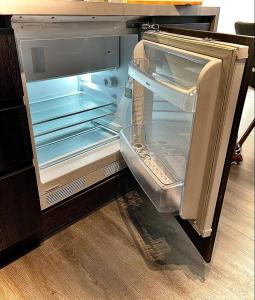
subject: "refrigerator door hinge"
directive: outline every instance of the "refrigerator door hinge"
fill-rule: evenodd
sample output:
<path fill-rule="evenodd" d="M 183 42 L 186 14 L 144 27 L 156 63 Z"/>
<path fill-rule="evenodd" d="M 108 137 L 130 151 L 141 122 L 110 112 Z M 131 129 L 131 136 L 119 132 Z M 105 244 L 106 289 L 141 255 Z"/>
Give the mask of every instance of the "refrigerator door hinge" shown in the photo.
<path fill-rule="evenodd" d="M 209 228 L 202 231 L 200 230 L 199 229 L 197 225 L 197 222 L 194 218 L 193 220 L 189 220 L 190 223 L 197 232 L 198 234 L 204 238 L 205 238 L 210 236 L 212 232 L 212 228 Z"/>
<path fill-rule="evenodd" d="M 144 31 L 150 30 L 155 31 L 159 31 L 159 24 L 149 23 L 144 23 L 141 25 L 141 29 Z"/>

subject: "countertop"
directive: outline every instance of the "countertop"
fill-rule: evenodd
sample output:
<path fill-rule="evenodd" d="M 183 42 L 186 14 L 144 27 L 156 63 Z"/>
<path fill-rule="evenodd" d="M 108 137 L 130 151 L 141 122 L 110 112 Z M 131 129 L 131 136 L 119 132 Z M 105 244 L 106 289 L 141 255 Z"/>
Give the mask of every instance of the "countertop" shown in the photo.
<path fill-rule="evenodd" d="M 187 5 L 183 6 L 169 5 L 154 5 L 138 4 L 116 3 L 96 2 L 92 2 L 60 0 L 47 0 L 43 1 L 27 0 L 0 0 L 0 15 L 45 15 L 43 16 L 55 15 L 97 16 L 149 16 L 156 15 L 158 16 L 163 15 L 167 16 L 196 15 L 218 15 L 220 9 L 216 7 L 208 7 L 197 5 Z"/>

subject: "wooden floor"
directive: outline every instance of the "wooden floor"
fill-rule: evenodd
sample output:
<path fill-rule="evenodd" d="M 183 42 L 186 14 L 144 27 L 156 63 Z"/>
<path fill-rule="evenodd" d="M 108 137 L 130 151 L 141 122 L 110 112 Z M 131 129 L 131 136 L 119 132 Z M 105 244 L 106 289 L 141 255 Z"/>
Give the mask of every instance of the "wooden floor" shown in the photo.
<path fill-rule="evenodd" d="M 6 267 L 0 271 L 0 299 L 114 299 L 250 299 L 254 298 L 254 269 L 254 196 L 253 192 L 254 178 L 254 135 L 251 135 L 243 148 L 244 161 L 241 165 L 232 167 L 224 204 L 220 225 L 212 262 L 206 265 L 203 261 L 174 219 L 167 215 L 161 216 L 153 211 L 152 207 L 134 191 L 124 199 L 118 199 L 114 202 L 56 235 L 43 243 L 40 247 Z M 251 92 L 246 104 L 241 130 L 242 132 L 254 115 L 253 107 L 254 103 L 253 96 Z"/>

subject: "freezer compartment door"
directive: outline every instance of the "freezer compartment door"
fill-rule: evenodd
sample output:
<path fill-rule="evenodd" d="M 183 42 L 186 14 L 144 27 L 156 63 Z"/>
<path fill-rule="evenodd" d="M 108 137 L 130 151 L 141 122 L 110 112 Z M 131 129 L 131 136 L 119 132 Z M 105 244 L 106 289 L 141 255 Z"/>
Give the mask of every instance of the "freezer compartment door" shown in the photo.
<path fill-rule="evenodd" d="M 49 39 L 27 40 L 22 40 L 20 43 L 20 49 L 22 60 L 22 64 L 26 77 L 27 81 L 32 81 L 66 76 L 80 74 L 119 67 L 119 36 L 107 36 L 105 37 L 87 37 L 67 38 Z"/>
<path fill-rule="evenodd" d="M 221 176 L 237 97 L 236 89 L 239 89 L 247 50 L 237 45 L 214 42 L 182 36 L 173 35 L 160 32 L 149 32 L 144 34 L 143 40 L 138 43 L 134 51 L 133 61 L 130 65 L 129 74 L 133 79 L 133 111 L 132 126 L 121 131 L 121 152 L 130 169 L 149 198 L 160 212 L 178 212 L 182 218 L 190 220 L 197 232 L 203 236 L 210 235 L 211 225 Z"/>

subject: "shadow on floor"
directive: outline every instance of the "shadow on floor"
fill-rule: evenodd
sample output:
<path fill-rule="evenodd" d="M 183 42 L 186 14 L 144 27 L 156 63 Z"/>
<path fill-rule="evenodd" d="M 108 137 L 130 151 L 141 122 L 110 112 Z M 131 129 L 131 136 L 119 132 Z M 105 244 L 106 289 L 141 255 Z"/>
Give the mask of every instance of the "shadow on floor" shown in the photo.
<path fill-rule="evenodd" d="M 122 217 L 136 245 L 149 268 L 153 270 L 172 270 L 183 269 L 187 277 L 204 281 L 208 275 L 210 265 L 206 264 L 180 226 L 173 215 L 168 213 L 159 213 L 141 189 L 137 188 L 117 200 L 118 206 Z"/>

